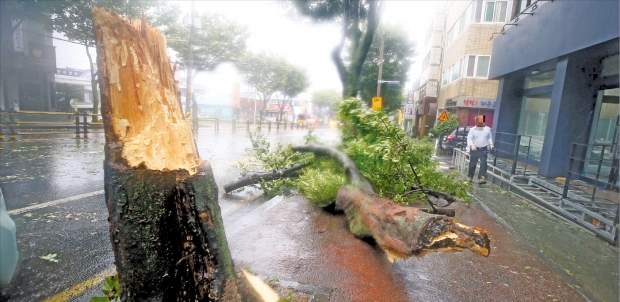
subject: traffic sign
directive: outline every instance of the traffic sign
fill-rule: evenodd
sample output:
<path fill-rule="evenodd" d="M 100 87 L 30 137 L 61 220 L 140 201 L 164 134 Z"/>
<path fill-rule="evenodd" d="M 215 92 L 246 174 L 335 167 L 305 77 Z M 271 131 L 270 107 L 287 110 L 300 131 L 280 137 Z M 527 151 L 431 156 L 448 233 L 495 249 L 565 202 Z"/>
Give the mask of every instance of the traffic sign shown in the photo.
<path fill-rule="evenodd" d="M 406 104 L 405 108 L 405 112 L 404 117 L 406 119 L 413 119 L 414 115 L 414 104 Z"/>
<path fill-rule="evenodd" d="M 448 121 L 449 119 L 448 115 L 446 110 L 445 109 L 439 117 L 438 120 L 441 121 Z"/>
<path fill-rule="evenodd" d="M 382 98 L 380 97 L 376 97 L 372 98 L 372 110 L 375 111 L 380 110 L 382 107 Z"/>

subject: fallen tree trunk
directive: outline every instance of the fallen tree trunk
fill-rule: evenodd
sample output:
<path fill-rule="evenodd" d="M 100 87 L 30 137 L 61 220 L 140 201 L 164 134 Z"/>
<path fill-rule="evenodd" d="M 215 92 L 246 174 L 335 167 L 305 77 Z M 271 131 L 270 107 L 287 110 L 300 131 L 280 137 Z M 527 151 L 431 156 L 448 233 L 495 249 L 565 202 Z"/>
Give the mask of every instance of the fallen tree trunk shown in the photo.
<path fill-rule="evenodd" d="M 344 211 L 348 219 L 350 231 L 357 237 L 372 237 L 385 250 L 392 255 L 403 258 L 414 256 L 423 256 L 429 252 L 440 251 L 460 251 L 467 249 L 484 256 L 488 256 L 490 252 L 490 235 L 484 230 L 459 224 L 454 220 L 442 215 L 429 214 L 416 208 L 402 206 L 379 196 L 375 193 L 370 183 L 366 180 L 350 158 L 335 148 L 326 146 L 312 145 L 294 146 L 293 151 L 306 152 L 311 152 L 318 156 L 327 156 L 337 161 L 343 168 L 351 184 L 340 188 L 336 201 L 336 208 Z"/>
<path fill-rule="evenodd" d="M 278 179 L 298 176 L 298 171 L 308 165 L 307 163 L 300 164 L 294 165 L 288 168 L 266 173 L 254 173 L 248 174 L 236 181 L 223 186 L 225 193 L 229 193 L 235 190 L 249 185 L 256 184 L 262 181 L 268 181 Z"/>
<path fill-rule="evenodd" d="M 166 49 L 165 39 L 160 32 L 148 26 L 145 20 L 124 20 L 119 15 L 95 8 L 93 18 L 97 47 L 99 78 L 106 143 L 104 167 L 105 192 L 111 241 L 121 288 L 121 301 L 213 301 L 228 297 L 236 297 L 236 286 L 232 260 L 228 248 L 217 198 L 218 192 L 210 165 L 199 157 L 189 123 L 185 120 L 177 98 L 177 90 Z"/>

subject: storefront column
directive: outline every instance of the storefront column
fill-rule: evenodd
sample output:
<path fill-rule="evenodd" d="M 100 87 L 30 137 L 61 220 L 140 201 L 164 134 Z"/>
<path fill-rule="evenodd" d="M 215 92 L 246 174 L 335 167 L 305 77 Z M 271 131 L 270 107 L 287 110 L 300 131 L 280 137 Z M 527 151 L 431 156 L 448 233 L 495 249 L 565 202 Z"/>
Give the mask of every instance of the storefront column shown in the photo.
<path fill-rule="evenodd" d="M 516 134 L 518 133 L 519 122 L 522 103 L 523 79 L 505 78 L 499 79 L 498 94 L 496 101 L 496 106 L 493 121 L 492 121 L 494 137 L 495 142 L 498 138 L 505 142 L 514 136 L 501 135 L 497 136 L 497 132 Z M 498 153 L 499 155 L 512 153 L 515 147 L 508 144 L 496 143 L 495 147 L 506 152 Z"/>
<path fill-rule="evenodd" d="M 559 177 L 565 177 L 568 166 L 568 160 L 571 143 L 584 143 L 587 133 L 586 120 L 593 102 L 592 89 L 589 85 L 588 75 L 581 69 L 585 63 L 566 58 L 559 58 L 557 63 L 545 136 L 539 167 L 539 175 L 552 178 Z"/>

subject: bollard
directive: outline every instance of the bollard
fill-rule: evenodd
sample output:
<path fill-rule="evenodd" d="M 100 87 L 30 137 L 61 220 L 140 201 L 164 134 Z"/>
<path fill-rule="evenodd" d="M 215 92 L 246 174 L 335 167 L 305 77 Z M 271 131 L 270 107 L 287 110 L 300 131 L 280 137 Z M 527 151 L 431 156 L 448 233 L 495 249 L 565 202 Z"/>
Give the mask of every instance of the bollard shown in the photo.
<path fill-rule="evenodd" d="M 80 137 L 80 126 L 79 117 L 76 113 L 75 118 L 76 130 L 75 134 L 76 132 L 76 138 L 79 139 Z"/>
<path fill-rule="evenodd" d="M 84 138 L 87 139 L 88 137 L 88 127 L 87 129 L 88 124 L 87 120 L 87 116 L 85 113 L 83 116 L 83 130 Z"/>
<path fill-rule="evenodd" d="M 298 122 L 297 124 L 296 127 L 297 125 L 296 129 L 299 130 L 299 126 L 300 126 Z"/>
<path fill-rule="evenodd" d="M 513 156 L 513 161 L 511 169 L 511 174 L 509 175 L 515 175 L 518 159 L 519 151 L 520 147 L 521 135 L 517 135 L 514 147 Z"/>
<path fill-rule="evenodd" d="M 250 130 L 250 121 L 248 120 L 246 121 L 247 129 L 248 134 Z"/>
<path fill-rule="evenodd" d="M 286 131 L 286 127 L 287 123 L 285 122 L 282 124 L 284 125 L 284 129 L 282 130 Z"/>
<path fill-rule="evenodd" d="M 9 129 L 10 131 L 9 136 L 9 140 L 11 141 L 15 141 L 17 133 L 14 131 L 16 131 L 15 126 L 16 128 L 15 119 L 15 111 L 10 111 L 9 114 Z"/>
<path fill-rule="evenodd" d="M 0 141 L 4 141 L 4 133 L 2 127 L 3 123 L 2 116 L 2 109 L 0 109 Z"/>
<path fill-rule="evenodd" d="M 271 132 L 271 121 L 268 121 L 268 132 Z"/>
<path fill-rule="evenodd" d="M 235 133 L 236 131 L 236 121 L 234 118 L 232 121 L 232 132 Z"/>
<path fill-rule="evenodd" d="M 279 128 L 280 122 L 276 122 L 276 132 L 279 132 Z"/>

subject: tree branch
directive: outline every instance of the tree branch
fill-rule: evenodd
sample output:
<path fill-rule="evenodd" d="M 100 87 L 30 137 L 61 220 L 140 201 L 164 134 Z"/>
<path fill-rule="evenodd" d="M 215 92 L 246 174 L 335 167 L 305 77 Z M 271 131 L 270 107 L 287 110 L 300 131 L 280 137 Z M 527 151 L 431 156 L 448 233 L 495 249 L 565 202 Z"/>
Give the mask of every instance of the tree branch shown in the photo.
<path fill-rule="evenodd" d="M 224 192 L 229 193 L 239 188 L 258 183 L 262 180 L 268 181 L 277 179 L 293 177 L 298 176 L 297 171 L 309 165 L 306 163 L 302 163 L 300 164 L 294 165 L 288 168 L 275 171 L 267 173 L 256 173 L 248 174 L 236 181 L 228 184 L 224 185 Z"/>

